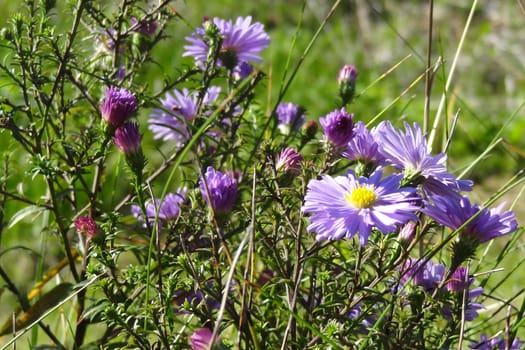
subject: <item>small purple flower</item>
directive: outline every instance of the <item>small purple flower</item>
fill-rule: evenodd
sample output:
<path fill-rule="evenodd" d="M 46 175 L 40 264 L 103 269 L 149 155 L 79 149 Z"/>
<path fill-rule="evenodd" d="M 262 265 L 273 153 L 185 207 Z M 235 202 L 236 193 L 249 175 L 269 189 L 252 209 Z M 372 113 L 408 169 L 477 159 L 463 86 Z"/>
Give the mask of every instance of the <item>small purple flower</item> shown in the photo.
<path fill-rule="evenodd" d="M 199 186 L 202 194 L 208 204 L 212 207 L 215 212 L 229 212 L 234 205 L 237 197 L 237 180 L 232 175 L 223 173 L 214 169 L 214 168 L 209 165 L 204 176 L 205 180 L 201 179 L 199 181 Z"/>
<path fill-rule="evenodd" d="M 138 124 L 133 122 L 127 122 L 115 130 L 115 135 L 113 141 L 120 151 L 126 155 L 130 155 L 137 152 L 141 150 L 141 136 L 139 132 Z"/>
<path fill-rule="evenodd" d="M 198 305 L 202 303 L 205 304 L 208 309 L 218 309 L 220 306 L 220 302 L 208 294 L 205 294 L 202 289 L 188 291 L 181 289 L 174 292 L 173 298 L 173 302 L 176 306 L 174 309 L 175 312 L 185 313 L 187 311 L 184 307 L 186 303 L 191 307 L 198 307 Z M 206 284 L 206 288 L 213 288 L 213 282 L 209 280 Z"/>
<path fill-rule="evenodd" d="M 377 322 L 379 312 L 378 311 L 380 308 L 379 304 L 372 306 L 374 307 L 369 307 L 365 309 L 365 313 L 363 313 L 363 303 L 359 301 L 347 314 L 348 317 L 353 320 L 360 320 L 360 324 L 357 329 L 358 333 L 367 334 L 369 329 Z"/>
<path fill-rule="evenodd" d="M 198 92 L 191 93 L 185 88 L 181 91 L 174 89 L 173 94 L 166 93 L 165 98 L 160 100 L 164 109 L 154 109 L 149 120 L 149 128 L 154 134 L 154 139 L 162 139 L 165 141 L 172 140 L 176 140 L 178 146 L 183 145 L 190 137 L 187 125 L 190 122 L 196 117 L 198 97 Z M 210 87 L 206 93 L 203 100 L 203 108 L 214 102 L 218 97 L 220 91 L 220 87 Z"/>
<path fill-rule="evenodd" d="M 471 321 L 478 317 L 478 310 L 484 309 L 484 306 L 482 304 L 472 301 L 483 293 L 483 287 L 477 287 L 467 291 L 466 302 L 465 306 L 463 306 L 463 293 L 459 294 L 459 306 L 464 314 L 465 321 Z M 450 307 L 446 304 L 442 309 L 444 318 L 450 320 L 454 317 L 453 316 Z"/>
<path fill-rule="evenodd" d="M 449 291 L 457 292 L 461 292 L 467 289 L 471 285 L 473 281 L 472 277 L 467 276 L 466 272 L 466 267 L 460 265 L 454 272 L 450 277 L 449 281 L 447 282 L 446 287 Z"/>
<path fill-rule="evenodd" d="M 105 98 L 100 106 L 100 109 L 102 117 L 111 127 L 116 128 L 120 126 L 136 111 L 138 106 L 136 96 L 124 87 L 115 87 L 107 87 L 105 91 Z"/>
<path fill-rule="evenodd" d="M 126 75 L 126 68 L 123 64 L 121 67 L 120 65 L 116 74 L 116 79 L 123 81 Z"/>
<path fill-rule="evenodd" d="M 213 23 L 218 30 L 219 34 L 222 38 L 221 46 L 219 50 L 219 56 L 232 62 L 223 62 L 228 68 L 233 68 L 238 64 L 242 62 L 261 62 L 262 60 L 259 54 L 269 45 L 270 39 L 268 35 L 264 30 L 264 26 L 260 22 L 251 23 L 253 18 L 249 17 L 238 17 L 235 22 L 223 20 L 217 17 L 213 19 Z M 206 35 L 206 28 L 199 28 L 185 39 L 191 44 L 184 46 L 185 51 L 182 56 L 189 56 L 194 57 L 198 66 L 203 67 L 207 60 L 210 49 L 210 40 Z"/>
<path fill-rule="evenodd" d="M 236 66 L 234 70 L 233 75 L 234 79 L 239 80 L 243 80 L 245 79 L 253 73 L 254 67 L 246 62 L 242 62 Z"/>
<path fill-rule="evenodd" d="M 353 114 L 348 114 L 343 106 L 340 110 L 336 110 L 328 114 L 324 118 L 320 118 L 319 121 L 323 129 L 326 139 L 334 145 L 334 146 L 339 147 L 345 146 L 351 139 L 353 135 Z"/>
<path fill-rule="evenodd" d="M 83 216 L 78 218 L 74 221 L 74 225 L 76 229 L 78 232 L 86 235 L 91 238 L 92 238 L 96 235 L 97 231 L 97 225 L 95 221 L 92 217 L 88 216 Z"/>
<path fill-rule="evenodd" d="M 289 134 L 292 129 L 295 130 L 299 129 L 303 124 L 305 119 L 304 114 L 304 110 L 299 106 L 292 103 L 287 103 L 281 102 L 277 107 L 276 111 L 278 118 L 279 122 L 278 126 L 281 131 L 285 134 Z"/>
<path fill-rule="evenodd" d="M 198 329 L 191 335 L 190 340 L 191 345 L 193 350 L 208 350 L 210 349 L 210 345 L 212 342 L 213 333 L 210 329 L 206 328 L 201 328 L 199 329 Z"/>
<path fill-rule="evenodd" d="M 379 150 L 388 161 L 397 168 L 404 171 L 406 178 L 413 180 L 423 178 L 422 188 L 427 194 L 450 195 L 454 195 L 461 191 L 470 191 L 472 187 L 472 182 L 465 180 L 457 180 L 452 174 L 448 173 L 445 165 L 446 161 L 446 154 L 440 154 L 436 156 L 430 155 L 427 151 L 427 143 L 418 124 L 414 123 L 412 128 L 405 122 L 405 132 L 395 129 L 390 122 L 384 121 L 377 127 L 377 131 L 375 137 L 380 146 Z"/>
<path fill-rule="evenodd" d="M 158 24 L 155 20 L 152 19 L 144 20 L 139 21 L 136 17 L 132 17 L 131 19 L 131 23 L 133 28 L 133 30 L 146 36 L 151 37 L 154 35 L 157 28 Z"/>
<path fill-rule="evenodd" d="M 285 172 L 289 172 L 292 174 L 297 174 L 300 172 L 303 159 L 302 155 L 295 150 L 295 149 L 291 147 L 287 147 L 279 153 L 276 164 L 276 170 L 278 171 L 282 170 Z"/>
<path fill-rule="evenodd" d="M 477 311 L 485 308 L 481 303 L 473 302 L 473 299 L 477 298 L 479 296 L 483 293 L 483 289 L 482 287 L 479 287 L 468 290 L 467 301 L 464 312 L 465 314 L 465 320 L 470 321 L 471 321 L 478 317 L 478 313 Z"/>
<path fill-rule="evenodd" d="M 509 344 L 510 341 L 497 337 L 493 337 L 489 339 L 484 333 L 480 337 L 480 341 L 472 344 L 470 346 L 471 349 L 484 350 L 519 350 L 522 344 L 519 338 L 516 338 Z"/>
<path fill-rule="evenodd" d="M 364 177 L 357 178 L 351 170 L 346 176 L 338 176 L 334 178 L 325 174 L 321 180 L 310 180 L 301 212 L 311 214 L 308 229 L 317 233 L 316 240 L 350 238 L 356 234 L 359 234 L 359 241 L 362 246 L 366 244 L 373 228 L 385 234 L 396 231 L 398 225 L 403 224 L 410 220 L 417 221 L 416 212 L 419 208 L 419 201 L 414 188 L 398 188 L 403 175 L 390 175 L 381 180 L 382 171 L 378 170 L 368 178 Z"/>
<path fill-rule="evenodd" d="M 471 218 L 478 213 L 480 213 L 464 227 L 460 234 L 472 238 L 481 243 L 486 242 L 497 237 L 513 233 L 517 228 L 517 223 L 514 212 L 506 211 L 501 213 L 504 203 L 497 208 L 489 209 L 483 208 L 475 204 L 471 204 L 470 200 L 465 196 L 456 197 L 434 196 L 431 198 L 432 202 L 426 201 L 425 207 L 422 211 L 437 222 L 454 230 L 460 227 Z"/>
<path fill-rule="evenodd" d="M 379 151 L 379 145 L 376 139 L 376 129 L 374 128 L 370 131 L 368 130 L 363 122 L 360 121 L 355 124 L 353 135 L 342 155 L 351 160 L 363 162 L 376 165 L 385 165 L 385 158 Z"/>
<path fill-rule="evenodd" d="M 178 189 L 176 193 L 167 193 L 164 198 L 164 200 L 159 204 L 159 199 L 154 199 L 154 201 L 147 201 L 145 206 L 146 208 L 146 217 L 150 224 L 154 224 L 156 215 L 158 214 L 158 224 L 168 222 L 177 218 L 180 212 L 180 206 L 184 203 L 186 190 L 185 188 L 182 189 Z M 138 205 L 132 205 L 131 210 L 132 214 L 140 221 L 144 222 L 144 217 L 142 211 Z"/>
<path fill-rule="evenodd" d="M 419 260 L 411 259 L 409 258 L 405 263 L 402 269 L 401 283 L 406 283 L 411 278 L 413 284 L 423 287 L 427 291 L 433 291 L 443 280 L 445 272 L 445 266 L 442 264 L 435 264 L 430 261 Z"/>
<path fill-rule="evenodd" d="M 103 52 L 111 52 L 116 48 L 117 31 L 113 29 L 108 29 L 104 30 L 101 30 L 97 36 L 98 41 L 101 45 L 98 46 L 98 49 Z M 121 53 L 125 52 L 126 46 L 122 36 L 121 35 L 119 42 L 119 47 L 118 52 Z"/>

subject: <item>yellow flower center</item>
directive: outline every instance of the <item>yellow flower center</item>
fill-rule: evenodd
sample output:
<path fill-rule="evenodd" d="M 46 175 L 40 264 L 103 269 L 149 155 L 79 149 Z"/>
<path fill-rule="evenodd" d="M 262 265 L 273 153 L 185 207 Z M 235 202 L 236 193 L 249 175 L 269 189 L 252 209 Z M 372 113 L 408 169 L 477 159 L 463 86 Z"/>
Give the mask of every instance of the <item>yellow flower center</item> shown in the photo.
<path fill-rule="evenodd" d="M 378 196 L 374 193 L 373 188 L 362 187 L 358 187 L 349 193 L 348 192 L 344 194 L 345 199 L 348 203 L 357 208 L 370 208 L 375 202 Z"/>

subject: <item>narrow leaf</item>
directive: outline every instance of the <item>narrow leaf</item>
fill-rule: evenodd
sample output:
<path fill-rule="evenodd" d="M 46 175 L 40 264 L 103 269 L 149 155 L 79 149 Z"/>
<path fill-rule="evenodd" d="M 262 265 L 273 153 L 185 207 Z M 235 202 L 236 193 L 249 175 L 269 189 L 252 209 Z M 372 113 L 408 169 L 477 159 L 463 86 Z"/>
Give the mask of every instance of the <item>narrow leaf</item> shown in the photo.
<path fill-rule="evenodd" d="M 20 210 L 14 214 L 8 224 L 8 228 L 12 227 L 20 221 L 33 214 L 37 214 L 35 217 L 39 215 L 42 211 L 46 210 L 45 208 L 38 206 L 34 205 L 30 205 Z"/>

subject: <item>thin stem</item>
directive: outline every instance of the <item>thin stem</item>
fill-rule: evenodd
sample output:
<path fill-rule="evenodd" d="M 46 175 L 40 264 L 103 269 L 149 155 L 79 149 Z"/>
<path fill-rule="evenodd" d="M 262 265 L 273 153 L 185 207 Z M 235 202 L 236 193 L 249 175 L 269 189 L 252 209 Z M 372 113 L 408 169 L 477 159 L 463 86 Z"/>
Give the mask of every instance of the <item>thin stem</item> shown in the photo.
<path fill-rule="evenodd" d="M 433 13 L 434 4 L 433 0 L 429 0 L 429 17 L 428 26 L 427 49 L 426 69 L 425 82 L 425 103 L 424 114 L 423 133 L 426 135 L 428 132 L 429 118 L 430 102 L 432 82 L 432 76 L 430 68 L 431 67 L 432 47 Z"/>
<path fill-rule="evenodd" d="M 478 0 L 474 0 L 472 4 L 471 9 L 466 22 L 465 26 L 454 57 L 450 71 L 445 84 L 445 88 L 435 117 L 432 129 L 429 134 L 427 147 L 429 154 L 432 150 L 432 146 L 438 126 L 440 122 L 446 99 L 447 99 L 447 94 L 453 79 L 455 71 L 456 66 L 459 60 L 459 56 L 461 52 L 471 21 L 474 15 Z"/>

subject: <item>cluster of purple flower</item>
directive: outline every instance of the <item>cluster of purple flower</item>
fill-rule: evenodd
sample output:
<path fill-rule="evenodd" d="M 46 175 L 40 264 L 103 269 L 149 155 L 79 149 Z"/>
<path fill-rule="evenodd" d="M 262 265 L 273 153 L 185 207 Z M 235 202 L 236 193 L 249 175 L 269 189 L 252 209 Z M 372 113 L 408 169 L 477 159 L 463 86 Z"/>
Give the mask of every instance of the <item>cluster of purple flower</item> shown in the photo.
<path fill-rule="evenodd" d="M 404 129 L 397 129 L 387 120 L 370 129 L 362 122 L 354 122 L 354 115 L 346 111 L 346 106 L 354 96 L 357 73 L 355 67 L 347 65 L 341 69 L 338 79 L 343 106 L 319 118 L 326 143 L 336 152 L 359 166 L 340 176 L 323 175 L 321 179 L 310 179 L 301 212 L 309 215 L 308 231 L 316 233 L 316 240 L 335 240 L 357 236 L 360 245 L 365 246 L 373 232 L 388 234 L 398 232 L 409 241 L 413 236 L 422 215 L 453 230 L 461 229 L 460 235 L 478 244 L 514 232 L 518 226 L 512 211 L 503 211 L 502 206 L 490 209 L 472 203 L 460 192 L 472 190 L 472 182 L 458 179 L 447 170 L 445 154 L 433 155 L 429 153 L 425 136 L 417 123 L 404 125 Z M 212 62 L 229 70 L 234 79 L 245 79 L 252 71 L 251 62 L 261 62 L 260 54 L 268 45 L 270 40 L 261 23 L 252 23 L 251 17 L 240 17 L 234 22 L 217 18 L 205 20 L 203 26 L 186 38 L 188 44 L 183 55 L 193 57 L 197 67 L 204 69 Z M 184 89 L 166 93 L 160 101 L 161 107 L 153 110 L 148 122 L 155 139 L 174 140 L 177 147 L 183 147 L 191 138 L 191 124 L 200 116 L 204 116 L 213 108 L 222 89 L 212 85 L 206 91 L 194 92 Z M 466 293 L 465 320 L 473 320 L 483 305 L 472 301 L 484 291 L 481 287 L 470 289 L 473 279 L 467 275 L 465 267 L 456 267 L 448 280 L 445 265 L 409 258 L 401 269 L 401 284 L 412 283 L 428 292 Z M 101 107 L 102 118 L 107 122 L 115 144 L 129 158 L 142 156 L 141 139 L 137 124 L 126 120 L 137 110 L 137 98 L 125 88 L 109 87 Z M 238 195 L 238 177 L 232 172 L 223 173 L 209 165 L 198 183 L 201 196 L 214 213 L 228 213 L 233 209 Z M 145 213 L 137 204 L 131 207 L 132 214 L 140 221 L 153 225 L 156 221 L 160 227 L 178 218 L 186 198 L 186 188 L 167 194 L 162 201 L 153 199 L 145 203 Z M 279 104 L 276 110 L 280 130 L 286 135 L 305 124 L 304 108 L 289 102 Z M 296 174 L 300 173 L 303 157 L 295 148 L 287 147 L 280 152 L 275 163 L 275 170 Z M 196 330 L 190 341 L 194 349 L 208 348 L 213 334 L 208 328 Z M 144 35 L 152 37 L 157 27 L 156 22 L 142 22 L 133 18 L 132 29 Z M 92 236 L 96 230 L 96 223 L 81 217 L 75 224 L 77 230 Z M 478 349 L 501 349 L 503 342 L 498 338 L 488 340 L 483 336 L 480 343 L 472 347 Z M 361 303 L 348 314 L 351 319 L 361 315 Z M 443 313 L 445 317 L 453 317 L 445 306 Z M 107 46 L 114 50 L 115 43 L 108 39 Z"/>
<path fill-rule="evenodd" d="M 198 92 L 194 92 L 190 93 L 186 88 L 181 91 L 174 89 L 172 94 L 166 93 L 165 98 L 161 99 L 162 109 L 158 108 L 154 109 L 149 120 L 149 128 L 154 134 L 154 139 L 161 139 L 165 141 L 171 140 L 175 140 L 178 147 L 184 145 L 190 138 L 190 134 L 188 126 L 195 118 L 198 112 Z M 204 95 L 201 108 L 205 108 L 217 100 L 221 89 L 219 87 L 211 86 Z"/>
<path fill-rule="evenodd" d="M 519 338 L 514 338 L 511 342 L 501 338 L 497 337 L 493 337 L 489 339 L 485 334 L 481 334 L 480 341 L 475 343 L 471 344 L 470 349 L 487 350 L 517 350 L 522 349 L 522 345 L 525 344 L 521 342 Z"/>
<path fill-rule="evenodd" d="M 262 24 L 258 22 L 252 24 L 252 18 L 249 16 L 244 18 L 242 17 L 237 18 L 235 22 L 218 18 L 209 19 L 205 18 L 203 28 L 199 28 L 186 39 L 190 44 L 185 46 L 183 56 L 190 56 L 194 58 L 198 66 L 203 68 L 208 60 L 213 38 L 208 35 L 211 27 L 217 31 L 220 38 L 220 47 L 218 47 L 219 59 L 218 63 L 230 69 L 235 70 L 236 68 L 241 71 L 246 69 L 238 66 L 251 62 L 259 62 L 262 60 L 259 54 L 269 45 L 270 39 Z"/>
<path fill-rule="evenodd" d="M 180 212 L 180 206 L 184 203 L 185 199 L 186 189 L 179 189 L 176 193 L 167 193 L 161 203 L 159 199 L 146 202 L 145 207 L 146 212 L 145 215 L 149 225 L 153 225 L 157 217 L 159 227 L 177 218 Z M 131 209 L 132 215 L 136 217 L 140 221 L 145 222 L 144 216 L 139 205 L 132 205 Z"/>
<path fill-rule="evenodd" d="M 248 62 L 261 62 L 260 53 L 269 45 L 269 37 L 264 30 L 264 26 L 260 22 L 252 23 L 251 17 L 239 17 L 235 22 L 214 18 L 213 20 L 205 19 L 204 28 L 199 28 L 186 39 L 189 43 L 185 48 L 184 56 L 190 56 L 194 58 L 197 66 L 201 68 L 205 67 L 212 43 L 208 30 L 213 26 L 217 31 L 220 42 L 218 64 L 232 70 L 233 75 L 239 79 L 243 79 L 251 73 L 253 68 Z M 168 93 L 160 100 L 162 108 L 155 108 L 151 114 L 148 127 L 153 133 L 155 139 L 161 139 L 165 141 L 175 140 L 177 147 L 182 147 L 191 137 L 191 130 L 190 125 L 198 115 L 204 115 L 212 106 L 219 96 L 221 89 L 215 86 L 211 86 L 203 93 L 195 91 L 191 92 L 186 88 Z M 223 173 L 216 170 L 212 167 L 208 167 L 204 176 L 199 182 L 199 186 L 202 196 L 211 208 L 217 213 L 229 212 L 234 206 L 237 195 L 237 180 L 233 173 Z M 176 218 L 179 213 L 179 209 L 185 197 L 185 191 L 178 191 L 178 194 L 168 194 L 162 203 L 158 204 L 158 199 L 148 202 L 146 206 L 146 216 L 151 223 L 157 215 L 160 223 Z M 131 140 L 136 133 L 129 132 L 116 135 L 115 143 L 125 152 L 133 146 Z M 286 171 L 297 171 L 301 158 L 288 150 L 286 156 L 287 162 L 280 164 Z M 155 31 L 156 23 L 142 23 L 133 18 L 132 23 L 134 30 L 149 35 Z M 140 220 L 144 222 L 143 213 L 139 206 L 133 205 L 132 214 Z M 232 114 L 239 113 L 235 109 Z M 198 100 L 203 95 L 202 101 Z M 108 117 L 107 121 L 113 120 Z"/>
<path fill-rule="evenodd" d="M 411 283 L 422 288 L 429 293 L 433 293 L 440 287 L 442 292 L 447 292 L 458 295 L 460 300 L 463 301 L 463 294 L 467 292 L 466 299 L 466 303 L 463 309 L 465 320 L 471 321 L 478 316 L 477 310 L 484 309 L 483 304 L 472 301 L 483 293 L 483 287 L 469 289 L 474 280 L 472 277 L 468 276 L 466 268 L 462 266 L 458 267 L 451 275 L 447 281 L 445 281 L 446 275 L 446 267 L 442 264 L 435 264 L 430 261 L 408 259 L 405 263 L 401 270 L 401 283 L 405 284 L 411 281 Z M 450 319 L 453 317 L 449 307 L 445 306 L 442 311 L 445 318 Z"/>
<path fill-rule="evenodd" d="M 231 211 L 236 201 L 237 195 L 237 179 L 233 173 L 223 173 L 214 169 L 213 167 L 209 166 L 203 178 L 200 179 L 199 186 L 201 194 L 210 207 L 217 213 L 225 213 Z M 174 193 L 167 193 L 162 202 L 158 199 L 147 201 L 145 207 L 146 212 L 145 215 L 151 226 L 157 220 L 159 227 L 174 220 L 179 216 L 181 205 L 185 202 L 187 189 L 183 188 Z M 144 215 L 139 205 L 132 205 L 131 210 L 132 215 L 140 221 L 145 222 Z"/>
<path fill-rule="evenodd" d="M 369 130 L 361 123 L 356 123 L 355 127 L 349 128 L 350 122 L 344 109 L 330 113 L 322 122 L 327 139 L 340 148 L 344 157 L 375 169 L 371 174 L 357 174 L 350 169 L 346 175 L 334 177 L 325 174 L 321 180 L 310 180 L 302 211 L 311 215 L 308 230 L 316 233 L 317 240 L 349 238 L 357 234 L 361 245 L 365 245 L 372 230 L 376 230 L 384 234 L 396 232 L 400 226 L 411 220 L 417 222 L 417 215 L 423 213 L 440 224 L 455 230 L 469 222 L 461 233 L 482 242 L 516 231 L 517 226 L 514 213 L 507 211 L 501 213 L 502 208 L 488 209 L 470 203 L 467 197 L 461 195 L 460 191 L 469 191 L 472 187 L 472 182 L 455 178 L 446 168 L 446 154 L 440 154 L 435 156 L 428 153 L 426 140 L 419 126 L 415 123 L 411 126 L 405 122 L 405 130 L 397 130 L 388 120 Z M 394 169 L 394 173 L 383 178 L 383 169 L 389 166 Z"/>

